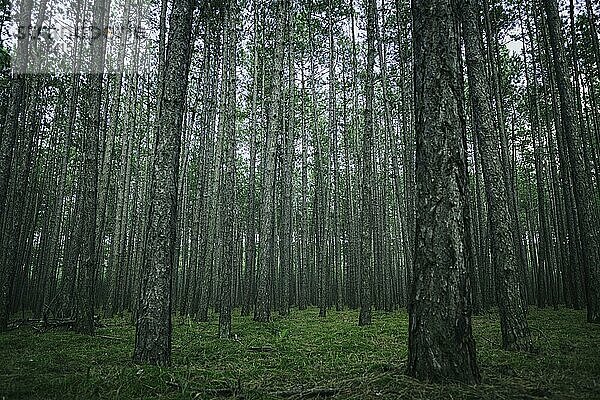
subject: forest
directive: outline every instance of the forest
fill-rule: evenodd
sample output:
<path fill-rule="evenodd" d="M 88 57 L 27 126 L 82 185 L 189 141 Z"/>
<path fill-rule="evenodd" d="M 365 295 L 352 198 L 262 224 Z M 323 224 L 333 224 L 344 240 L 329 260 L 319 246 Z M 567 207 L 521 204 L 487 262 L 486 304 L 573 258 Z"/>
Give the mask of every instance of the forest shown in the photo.
<path fill-rule="evenodd" d="M 309 399 L 600 399 L 600 2 L 591 0 L 0 0 L 0 399 Z"/>

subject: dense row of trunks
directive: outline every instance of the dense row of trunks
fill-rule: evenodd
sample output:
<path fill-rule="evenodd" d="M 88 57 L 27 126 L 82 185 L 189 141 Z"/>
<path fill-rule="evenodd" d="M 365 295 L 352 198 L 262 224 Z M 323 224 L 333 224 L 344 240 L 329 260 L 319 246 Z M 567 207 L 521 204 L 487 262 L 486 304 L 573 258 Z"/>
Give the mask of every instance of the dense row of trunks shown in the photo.
<path fill-rule="evenodd" d="M 600 187 L 600 57 L 597 12 L 591 1 L 567 4 L 563 23 L 557 0 L 510 3 L 487 0 L 415 0 L 412 5 L 400 0 L 337 1 L 205 2 L 163 0 L 154 7 L 158 18 L 158 51 L 153 59 L 139 58 L 140 37 L 121 35 L 113 55 L 104 41 L 96 41 L 87 55 L 74 52 L 70 75 L 32 74 L 28 56 L 37 40 L 18 40 L 10 70 L 2 68 L 0 106 L 1 329 L 14 318 L 75 318 L 78 332 L 93 333 L 95 319 L 130 312 L 137 327 L 135 359 L 140 362 L 169 363 L 172 314 L 208 321 L 212 312 L 219 313 L 220 337 L 230 337 L 232 308 L 260 322 L 270 321 L 275 311 L 284 316 L 293 308 L 319 307 L 321 317 L 331 309 L 360 308 L 359 325 L 370 324 L 372 309 L 391 311 L 408 307 L 411 316 L 409 372 L 421 378 L 478 381 L 469 316 L 499 307 L 505 349 L 532 350 L 526 314 L 529 305 L 587 308 L 589 322 L 600 322 L 600 285 L 598 231 Z M 141 1 L 94 0 L 80 17 L 102 27 L 111 19 L 141 22 L 144 18 Z M 24 0 L 16 16 L 23 27 L 44 24 L 47 1 Z M 78 73 L 85 63 L 102 72 L 108 62 L 132 66 L 133 73 Z M 456 326 L 455 342 L 443 341 L 448 326 Z M 520 44 L 517 51 L 502 44 L 510 36 Z"/>

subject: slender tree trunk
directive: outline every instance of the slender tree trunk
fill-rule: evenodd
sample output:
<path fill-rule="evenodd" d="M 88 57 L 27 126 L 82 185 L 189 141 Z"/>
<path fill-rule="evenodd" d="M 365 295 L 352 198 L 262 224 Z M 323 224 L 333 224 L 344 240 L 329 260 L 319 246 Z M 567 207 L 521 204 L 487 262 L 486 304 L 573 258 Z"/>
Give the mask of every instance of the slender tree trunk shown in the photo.
<path fill-rule="evenodd" d="M 249 136 L 250 160 L 248 196 L 247 217 L 245 270 L 244 287 L 244 301 L 242 307 L 242 315 L 249 316 L 253 302 L 255 291 L 256 244 L 256 175 L 257 143 L 259 135 L 257 122 L 258 70 L 259 66 L 258 53 L 258 12 L 259 8 L 258 1 L 254 0 L 253 5 L 253 75 L 251 119 L 251 128 L 252 132 Z"/>
<path fill-rule="evenodd" d="M 17 233 L 3 228 L 8 225 L 8 192 L 15 147 L 19 131 L 19 125 L 25 96 L 26 80 L 25 74 L 28 68 L 29 50 L 29 34 L 23 39 L 19 39 L 13 67 L 16 72 L 11 80 L 10 89 L 10 95 L 7 113 L 4 122 L 4 129 L 0 146 L 0 247 L 3 251 L 0 257 L 0 307 L 0 331 L 6 330 L 9 317 L 9 302 L 10 280 L 16 270 L 12 260 L 11 252 L 5 247 Z M 24 0 L 19 11 L 19 26 L 30 26 L 33 3 L 33 0 Z"/>
<path fill-rule="evenodd" d="M 280 241 L 280 252 L 281 256 L 280 269 L 281 283 L 279 311 L 281 315 L 285 315 L 289 314 L 290 302 L 290 287 L 291 273 L 293 264 L 292 243 L 292 196 L 293 182 L 292 178 L 294 161 L 293 158 L 295 134 L 294 129 L 295 91 L 294 87 L 293 50 L 291 41 L 293 36 L 293 22 L 289 20 L 288 25 L 287 39 L 288 43 L 288 81 L 286 105 L 287 115 L 283 118 L 284 122 L 283 131 L 283 146 L 282 181 L 282 214 Z M 293 18 L 293 15 L 288 15 L 289 19 Z"/>
<path fill-rule="evenodd" d="M 134 354 L 134 362 L 169 365 L 171 356 L 171 295 L 177 220 L 178 186 L 181 133 L 185 108 L 188 75 L 191 47 L 192 18 L 194 7 L 192 0 L 174 1 L 169 23 L 170 28 L 164 77 L 165 81 L 164 90 L 161 95 L 158 121 L 159 125 L 158 135 L 154 147 L 154 155 L 150 193 L 150 210 L 146 234 L 146 244 L 147 248 L 141 274 L 141 288 L 136 320 L 136 334 Z"/>
<path fill-rule="evenodd" d="M 496 295 L 499 308 L 504 349 L 532 351 L 531 336 L 525 316 L 525 308 L 520 292 L 520 274 L 511 233 L 511 223 L 508 206 L 506 176 L 502 171 L 501 155 L 497 147 L 498 136 L 493 130 L 493 122 L 491 108 L 489 104 L 490 92 L 485 73 L 485 59 L 477 22 L 479 18 L 474 0 L 466 0 L 462 11 L 469 87 L 474 119 L 474 128 L 478 136 L 478 147 L 481 157 L 489 214 L 492 263 L 496 279 Z"/>
<path fill-rule="evenodd" d="M 543 3 L 547 18 L 550 43 L 552 51 L 552 64 L 554 68 L 559 95 L 561 128 L 565 139 L 574 190 L 577 213 L 577 221 L 581 235 L 584 279 L 587 302 L 587 318 L 590 323 L 600 323 L 600 291 L 599 244 L 593 223 L 594 207 L 592 194 L 584 161 L 583 146 L 581 139 L 582 135 L 577 125 L 573 96 L 573 92 L 566 65 L 563 46 L 564 42 L 561 27 L 561 23 L 556 0 L 544 0 Z"/>
<path fill-rule="evenodd" d="M 298 277 L 299 281 L 298 290 L 299 288 L 298 305 L 299 310 L 306 310 L 308 301 L 308 285 L 309 251 L 310 241 L 309 237 L 310 233 L 309 225 L 308 190 L 308 141 L 309 143 L 305 114 L 305 99 L 306 97 L 305 86 L 304 65 L 302 65 L 301 72 L 301 107 L 302 141 L 302 203 L 301 207 L 302 211 L 301 224 L 301 260 Z M 301 61 L 304 64 L 304 57 L 302 53 Z"/>
<path fill-rule="evenodd" d="M 85 131 L 84 138 L 83 199 L 82 213 L 83 239 L 81 264 L 78 273 L 78 298 L 75 329 L 81 333 L 94 334 L 94 319 L 96 275 L 98 271 L 97 223 L 98 167 L 98 140 L 101 129 L 101 108 L 104 61 L 106 40 L 91 40 L 91 70 L 87 77 L 87 81 L 84 90 L 85 122 L 91 127 Z M 106 0 L 95 0 L 93 7 L 93 17 L 92 26 L 101 29 L 107 24 L 108 20 L 106 12 L 109 6 Z"/>
<path fill-rule="evenodd" d="M 484 7 L 485 29 L 488 42 L 487 50 L 488 62 L 490 66 L 491 72 L 490 80 L 491 84 L 490 92 L 493 96 L 499 137 L 502 172 L 503 172 L 506 189 L 511 229 L 511 235 L 514 245 L 516 258 L 520 276 L 523 283 L 520 287 L 523 300 L 524 307 L 527 308 L 527 272 L 526 274 L 527 261 L 522 242 L 515 180 L 509 156 L 509 151 L 508 138 L 505 125 L 503 100 L 500 83 L 499 58 L 499 50 L 496 25 L 496 21 L 490 13 L 489 0 L 483 0 Z M 489 233 L 491 238 L 491 230 Z"/>
<path fill-rule="evenodd" d="M 532 82 L 529 75 L 527 63 L 527 51 L 524 44 L 523 51 L 525 74 L 529 100 L 528 106 L 530 113 L 531 133 L 532 141 L 534 148 L 534 158 L 536 177 L 536 186 L 538 206 L 538 218 L 540 222 L 540 263 L 539 267 L 550 269 L 555 268 L 551 263 L 551 247 L 548 216 L 546 209 L 546 189 L 544 183 L 545 175 L 545 164 L 542 158 L 542 142 L 540 130 L 540 116 L 538 92 L 537 71 L 537 63 L 534 56 L 532 59 Z M 523 40 L 525 36 L 523 26 L 521 26 Z M 541 296 L 538 296 L 538 306 L 541 298 Z M 541 283 L 538 280 L 538 288 Z"/>
<path fill-rule="evenodd" d="M 235 209 L 236 205 L 235 198 L 236 126 L 236 53 L 237 39 L 236 24 L 237 20 L 235 12 L 236 2 L 231 2 L 226 9 L 225 21 L 223 79 L 224 83 L 223 95 L 226 96 L 224 115 L 224 137 L 223 189 L 221 193 L 221 212 L 223 235 L 223 250 L 219 320 L 219 338 L 229 338 L 231 334 L 232 294 L 232 283 L 235 258 Z"/>
<path fill-rule="evenodd" d="M 361 199 L 361 226 L 360 247 L 361 251 L 360 290 L 360 309 L 358 325 L 362 326 L 371 324 L 371 311 L 372 295 L 371 291 L 372 263 L 372 251 L 374 215 L 373 204 L 373 146 L 373 111 L 375 48 L 375 29 L 376 7 L 375 0 L 367 0 L 366 6 L 367 24 L 367 64 L 365 90 L 364 129 L 362 139 L 362 176 Z"/>
<path fill-rule="evenodd" d="M 261 212 L 260 240 L 257 279 L 257 298 L 254 316 L 254 320 L 260 322 L 266 322 L 270 321 L 271 303 L 272 273 L 271 268 L 276 261 L 273 250 L 274 232 L 274 187 L 276 179 L 277 128 L 277 121 L 279 121 L 279 107 L 283 61 L 284 33 L 289 0 L 279 0 L 276 7 L 277 23 L 274 54 L 271 63 L 272 67 L 270 103 L 268 107 L 268 124 L 266 134 L 266 150 L 263 173 L 263 192 Z"/>

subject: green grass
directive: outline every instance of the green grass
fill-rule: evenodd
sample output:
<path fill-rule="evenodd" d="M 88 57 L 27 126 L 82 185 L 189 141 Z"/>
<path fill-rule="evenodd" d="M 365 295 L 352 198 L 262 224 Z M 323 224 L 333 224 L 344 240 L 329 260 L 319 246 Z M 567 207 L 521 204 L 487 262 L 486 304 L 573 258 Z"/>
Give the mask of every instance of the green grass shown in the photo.
<path fill-rule="evenodd" d="M 320 388 L 340 389 L 335 398 L 352 399 L 379 398 L 454 399 L 529 399 L 544 398 L 567 399 L 600 399 L 600 327 L 586 324 L 584 311 L 531 309 L 529 319 L 538 354 L 505 353 L 500 347 L 501 338 L 497 317 L 491 314 L 473 319 L 483 383 L 476 386 L 423 384 L 404 375 L 407 353 L 407 316 L 405 312 L 389 314 L 375 313 L 372 327 L 357 327 L 357 312 L 330 312 L 325 320 L 318 317 L 318 310 L 313 309 L 303 312 L 294 311 L 288 318 L 278 318 L 268 324 L 259 324 L 236 314 L 234 321 L 235 340 L 217 339 L 217 317 L 205 325 L 174 318 L 173 365 L 168 368 L 135 365 L 130 361 L 135 331 L 127 319 L 108 320 L 95 338 L 55 329 L 44 333 L 26 327 L 0 335 L 0 398 L 50 399 L 139 398 L 185 399 L 235 396 L 247 399 L 274 398 L 275 391 Z M 262 352 L 251 351 L 250 348 L 264 348 Z"/>

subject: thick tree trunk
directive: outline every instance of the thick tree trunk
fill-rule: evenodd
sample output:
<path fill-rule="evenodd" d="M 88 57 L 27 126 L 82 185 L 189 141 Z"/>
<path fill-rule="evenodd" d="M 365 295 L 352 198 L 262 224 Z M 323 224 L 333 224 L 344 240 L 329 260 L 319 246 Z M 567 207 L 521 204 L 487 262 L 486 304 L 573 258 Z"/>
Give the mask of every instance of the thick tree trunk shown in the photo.
<path fill-rule="evenodd" d="M 416 0 L 412 2 L 415 91 L 416 135 L 417 139 L 416 172 L 417 191 L 416 196 L 416 243 L 413 280 L 409 308 L 409 349 L 408 374 L 419 379 L 431 381 L 458 381 L 475 384 L 480 380 L 471 325 L 471 304 L 465 245 L 464 207 L 466 178 L 465 173 L 466 154 L 463 146 L 457 96 L 462 96 L 458 86 L 458 14 L 451 0 Z"/>

